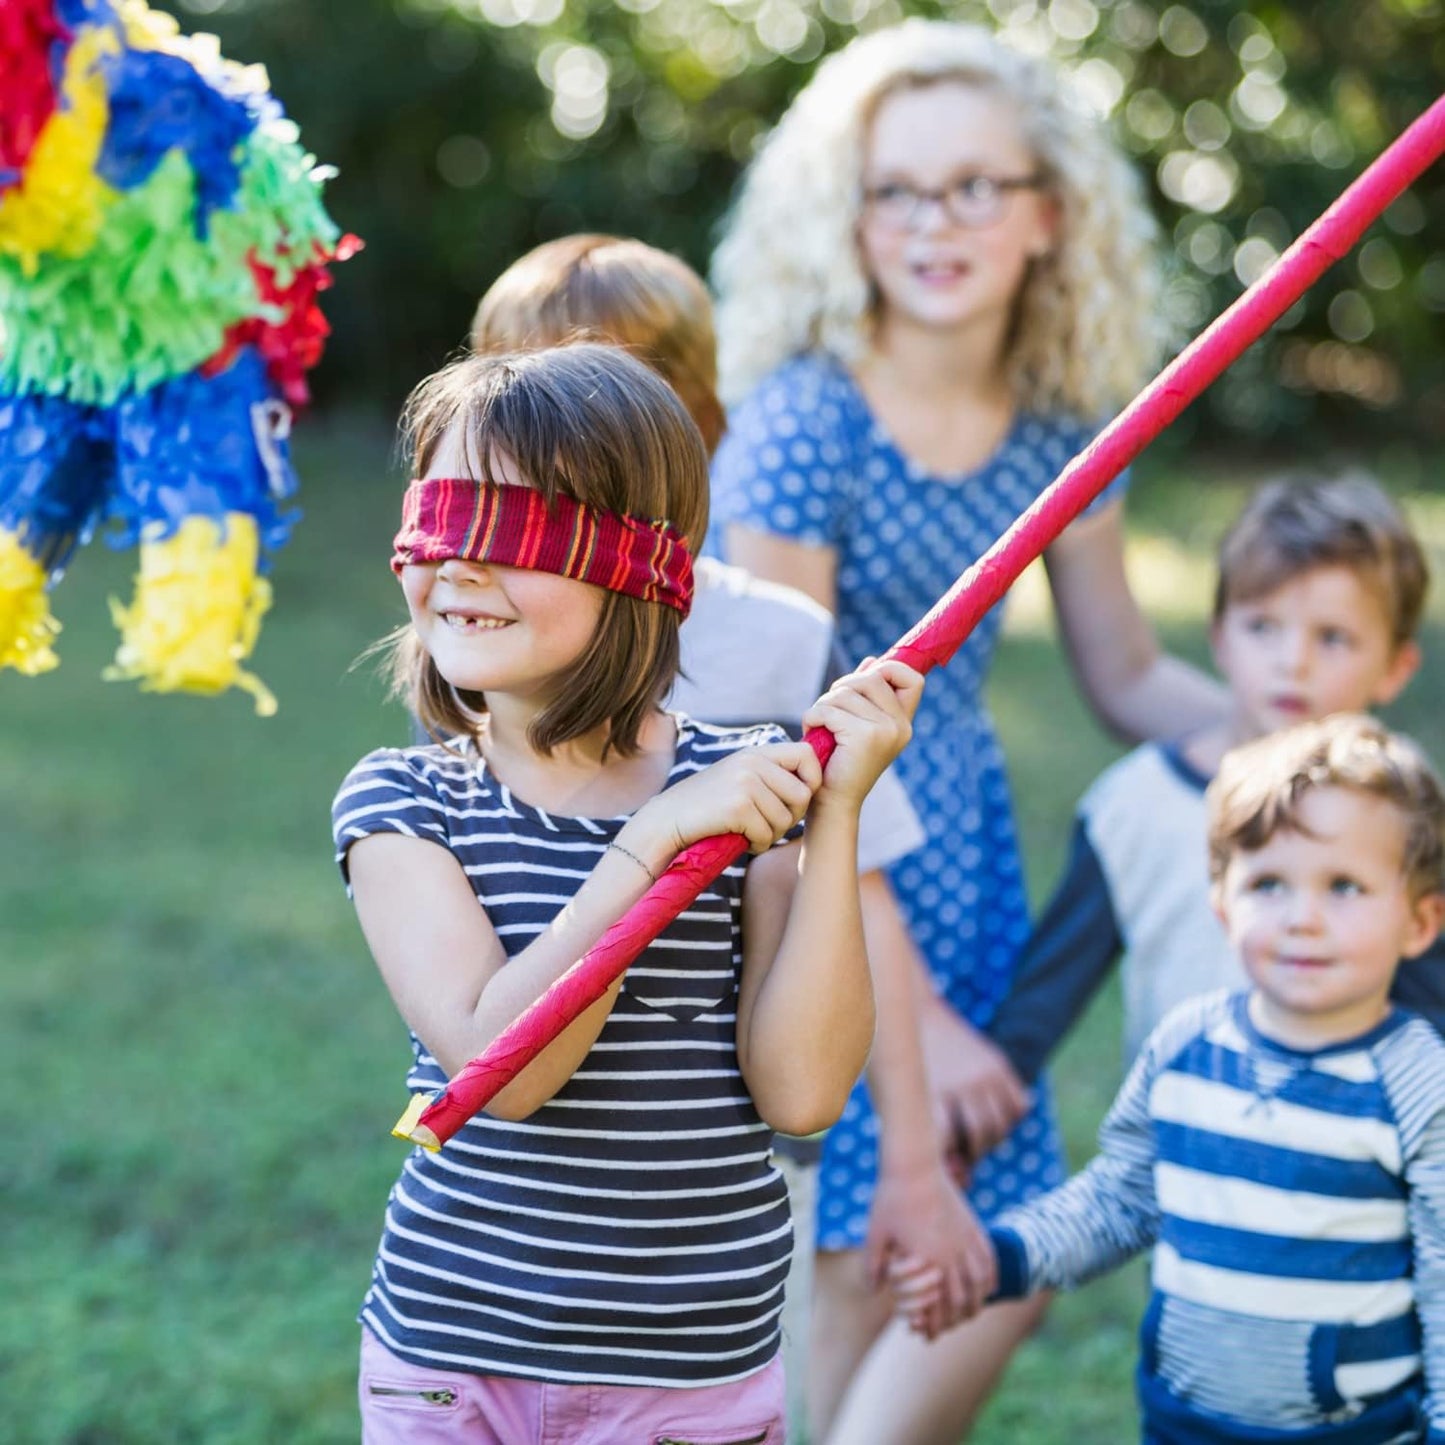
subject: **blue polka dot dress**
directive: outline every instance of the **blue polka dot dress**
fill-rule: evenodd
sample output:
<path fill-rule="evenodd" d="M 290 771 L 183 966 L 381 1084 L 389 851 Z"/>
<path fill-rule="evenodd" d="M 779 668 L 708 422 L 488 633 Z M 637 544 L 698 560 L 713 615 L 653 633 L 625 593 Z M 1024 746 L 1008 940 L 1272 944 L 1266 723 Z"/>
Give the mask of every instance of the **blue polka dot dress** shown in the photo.
<path fill-rule="evenodd" d="M 796 358 L 773 373 L 737 408 L 713 466 L 714 539 L 729 522 L 836 549 L 838 636 L 850 659 L 879 654 L 900 638 L 1033 501 L 1091 435 L 1076 421 L 1020 415 L 995 455 L 976 471 L 957 477 L 930 476 L 904 457 L 881 430 L 845 368 L 823 355 Z M 945 668 L 931 673 L 914 725 L 914 739 L 895 765 L 928 832 L 926 846 L 893 866 L 891 880 L 915 944 L 948 1002 L 978 1027 L 986 1024 L 1004 993 L 1029 925 L 1025 889 L 1003 757 L 981 696 L 1002 618 L 995 607 Z M 825 1143 L 819 1182 L 818 1247 L 855 1249 L 864 1243 L 878 1164 L 878 1124 L 865 1085 L 860 1083 Z M 1047 1087 L 1040 1087 L 1033 1110 L 995 1152 L 975 1167 L 969 1187 L 974 1208 L 985 1218 L 1057 1185 L 1065 1177 L 1061 1147 Z"/>

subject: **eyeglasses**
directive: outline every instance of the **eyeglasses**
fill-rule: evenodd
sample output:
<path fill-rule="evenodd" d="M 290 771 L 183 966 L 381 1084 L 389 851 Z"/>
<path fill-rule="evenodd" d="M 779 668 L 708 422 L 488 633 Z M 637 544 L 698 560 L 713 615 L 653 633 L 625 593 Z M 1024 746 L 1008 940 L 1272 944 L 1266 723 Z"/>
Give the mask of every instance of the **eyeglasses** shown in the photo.
<path fill-rule="evenodd" d="M 1018 177 L 964 176 L 943 189 L 920 188 L 901 182 L 890 182 L 864 189 L 865 208 L 870 219 L 888 230 L 910 230 L 918 227 L 925 203 L 937 203 L 951 222 L 967 228 L 981 228 L 995 223 L 1003 214 L 1009 195 L 1014 191 L 1038 188 L 1042 183 L 1042 176 L 1036 174 Z"/>

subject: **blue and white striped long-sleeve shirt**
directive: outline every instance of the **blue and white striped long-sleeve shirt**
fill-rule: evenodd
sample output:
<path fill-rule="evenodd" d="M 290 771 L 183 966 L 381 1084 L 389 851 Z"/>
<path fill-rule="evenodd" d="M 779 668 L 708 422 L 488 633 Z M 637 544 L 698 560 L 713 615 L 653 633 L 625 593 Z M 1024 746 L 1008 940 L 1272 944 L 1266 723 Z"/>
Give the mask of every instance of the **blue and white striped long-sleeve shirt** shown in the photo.
<path fill-rule="evenodd" d="M 1170 1445 L 1233 1441 L 1386 1445 L 1390 1442 L 1445 1442 L 1445 1043 L 1426 1021 L 1398 1009 L 1364 1037 L 1306 1053 L 1262 1037 L 1249 1019 L 1246 994 L 1217 993 L 1179 1006 L 1151 1035 L 1100 1130 L 1101 1154 L 1065 1186 L 1003 1217 L 992 1231 L 1004 1296 L 1079 1284 L 1153 1245 L 1153 1290 L 1141 1333 L 1140 1392 L 1146 1439 Z"/>

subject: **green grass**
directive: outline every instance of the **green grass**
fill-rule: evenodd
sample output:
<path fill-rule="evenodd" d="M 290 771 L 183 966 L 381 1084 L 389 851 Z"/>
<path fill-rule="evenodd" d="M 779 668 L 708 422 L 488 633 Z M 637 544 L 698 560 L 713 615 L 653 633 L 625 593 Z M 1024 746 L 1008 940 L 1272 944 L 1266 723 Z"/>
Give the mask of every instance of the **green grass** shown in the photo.
<path fill-rule="evenodd" d="M 367 955 L 329 857 L 328 807 L 336 784 L 362 751 L 405 736 L 405 720 L 351 659 L 398 618 L 398 599 L 384 563 L 399 495 L 379 423 L 331 423 L 302 432 L 305 520 L 276 568 L 277 603 L 253 665 L 282 699 L 278 717 L 261 722 L 240 693 L 217 700 L 150 697 L 97 676 L 114 646 L 104 598 L 128 593 L 133 556 L 89 548 L 55 597 L 65 627 L 62 669 L 34 681 L 0 674 L 0 1004 L 6 1024 L 0 1076 L 8 1117 L 0 1287 L 0 1435 L 37 1445 L 354 1441 L 355 1309 L 365 1285 L 386 1192 L 402 1153 L 386 1134 L 403 1101 L 404 1034 Z M 1132 1434 L 1132 1335 L 1144 1288 L 1137 1268 L 1062 1301 L 1016 1362 L 975 1437 L 988 1445 L 1110 1445 Z M 1085 716 L 1037 608 L 1025 605 L 1003 648 L 991 696 L 1009 752 L 1036 895 L 1058 866 L 1076 793 L 1118 750 Z M 1150 598 L 1157 597 L 1170 645 L 1200 657 L 1205 550 L 1239 494 L 1227 486 L 1143 481 L 1135 507 Z M 1117 1002 L 1106 995 L 1071 1042 L 1056 1076 L 1072 1158 L 1081 1162 L 1118 1077 Z M 1438 747 L 1445 688 L 1426 672 L 1395 716 Z M 1435 540 L 1445 541 L 1445 506 L 1428 498 L 1416 512 Z M 1438 613 L 1426 644 L 1440 656 Z"/>

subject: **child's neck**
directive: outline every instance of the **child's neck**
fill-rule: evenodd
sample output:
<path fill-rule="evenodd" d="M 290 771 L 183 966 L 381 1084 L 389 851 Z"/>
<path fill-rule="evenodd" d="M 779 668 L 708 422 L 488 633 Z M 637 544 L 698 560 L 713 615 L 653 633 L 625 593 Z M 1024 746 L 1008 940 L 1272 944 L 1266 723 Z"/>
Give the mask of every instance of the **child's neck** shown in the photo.
<path fill-rule="evenodd" d="M 908 459 L 934 475 L 952 475 L 976 469 L 994 455 L 1012 427 L 1016 404 L 994 340 L 955 330 L 941 331 L 906 322 L 881 320 L 874 347 L 855 367 L 855 379 L 869 407 L 892 441 Z"/>
<path fill-rule="evenodd" d="M 662 789 L 667 780 L 675 757 L 676 730 L 671 718 L 659 710 L 651 714 L 641 728 L 638 753 L 629 758 L 606 748 L 609 729 L 604 725 L 554 747 L 548 755 L 535 750 L 527 738 L 527 730 L 538 710 L 512 699 L 489 696 L 487 714 L 480 737 L 480 747 L 489 769 L 520 800 L 557 815 L 602 818 L 631 813 Z"/>
<path fill-rule="evenodd" d="M 1352 1007 L 1323 1014 L 1301 1013 L 1281 1006 L 1258 988 L 1251 990 L 1248 1005 L 1250 1019 L 1260 1034 L 1268 1040 L 1296 1050 L 1313 1051 L 1348 1042 L 1368 1034 L 1388 1017 L 1392 1007 L 1387 993 L 1360 1002 Z"/>
<path fill-rule="evenodd" d="M 1004 331 L 990 316 L 959 327 L 946 329 L 921 325 L 896 313 L 884 311 L 878 321 L 870 354 L 860 364 L 859 370 L 871 376 L 886 371 L 894 388 L 908 395 L 992 404 L 1012 404 L 1012 395 L 1004 375 Z"/>

